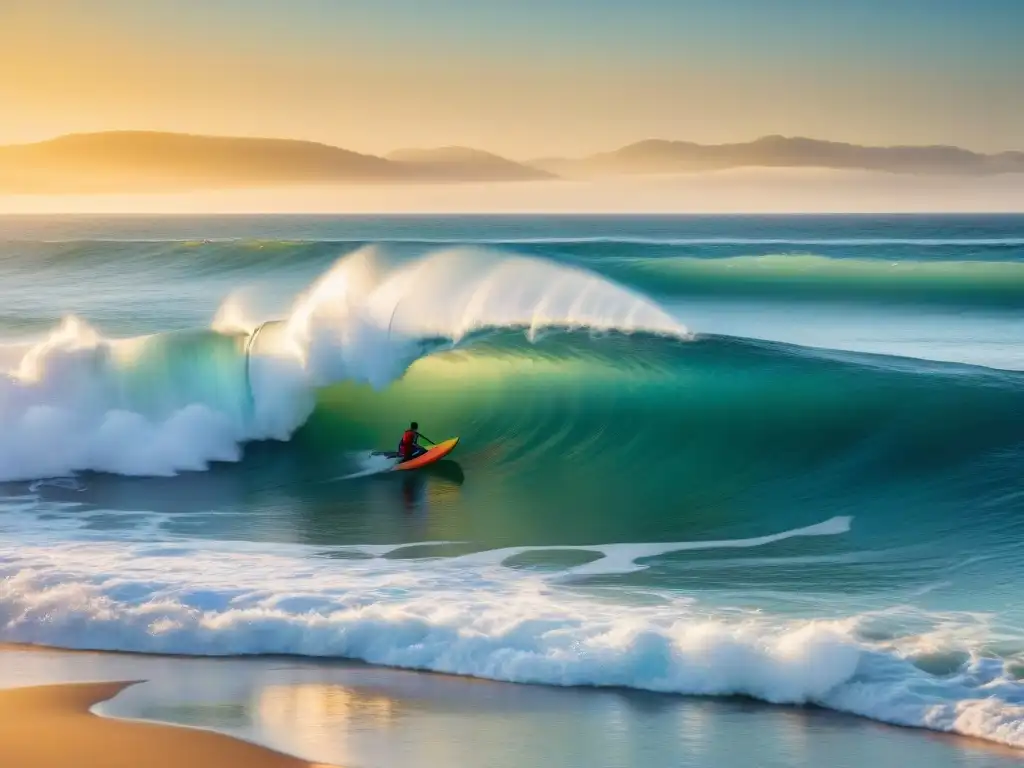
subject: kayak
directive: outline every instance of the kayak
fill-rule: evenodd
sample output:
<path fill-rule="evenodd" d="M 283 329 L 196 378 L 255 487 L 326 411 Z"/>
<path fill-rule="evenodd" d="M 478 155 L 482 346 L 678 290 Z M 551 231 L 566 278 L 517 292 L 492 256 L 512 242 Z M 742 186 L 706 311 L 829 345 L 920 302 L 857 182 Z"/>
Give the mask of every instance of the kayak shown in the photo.
<path fill-rule="evenodd" d="M 412 470 L 427 466 L 443 458 L 452 452 L 459 441 L 458 436 L 444 441 L 435 445 L 422 454 L 409 460 L 396 464 L 393 468 L 394 471 Z"/>

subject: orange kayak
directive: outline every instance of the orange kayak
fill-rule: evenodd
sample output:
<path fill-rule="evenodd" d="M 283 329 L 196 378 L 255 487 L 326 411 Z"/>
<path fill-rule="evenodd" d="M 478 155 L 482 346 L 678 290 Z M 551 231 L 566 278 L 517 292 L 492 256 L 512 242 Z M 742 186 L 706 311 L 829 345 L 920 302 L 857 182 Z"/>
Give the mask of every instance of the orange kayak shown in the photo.
<path fill-rule="evenodd" d="M 459 437 L 455 437 L 437 444 L 422 454 L 412 459 L 398 464 L 393 467 L 394 471 L 418 469 L 433 463 L 443 458 L 452 452 L 459 441 Z"/>

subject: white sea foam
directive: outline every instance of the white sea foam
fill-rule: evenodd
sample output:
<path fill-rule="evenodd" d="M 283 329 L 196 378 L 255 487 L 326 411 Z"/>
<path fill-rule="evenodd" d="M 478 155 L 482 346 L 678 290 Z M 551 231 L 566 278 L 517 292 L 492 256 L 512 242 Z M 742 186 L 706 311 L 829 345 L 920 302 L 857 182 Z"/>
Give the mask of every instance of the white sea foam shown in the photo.
<path fill-rule="evenodd" d="M 573 686 L 621 686 L 679 694 L 746 695 L 774 703 L 813 703 L 889 722 L 968 734 L 1024 748 L 1024 688 L 997 659 L 983 657 L 984 616 L 916 614 L 910 624 L 918 628 L 879 642 L 879 622 L 898 623 L 900 616 L 863 615 L 828 621 L 785 619 L 751 611 L 714 612 L 696 595 L 645 590 L 635 601 L 625 588 L 613 599 L 595 599 L 580 583 L 566 584 L 560 572 L 533 573 L 501 566 L 512 549 L 443 558 L 442 542 L 333 547 L 196 540 L 169 537 L 161 531 L 166 516 L 140 517 L 144 538 L 120 532 L 118 541 L 90 527 L 82 515 L 48 508 L 46 528 L 31 519 L 41 511 L 26 499 L 8 504 L 0 544 L 0 639 L 70 647 L 195 655 L 284 654 L 352 658 L 390 666 L 448 672 L 508 681 Z M 626 572 L 625 563 L 667 552 L 764 546 L 792 536 L 843 535 L 850 521 L 838 517 L 815 526 L 750 539 L 664 544 L 626 544 L 573 548 L 604 553 L 603 564 L 590 572 L 610 574 Z M 916 653 L 938 651 L 965 657 L 952 673 L 932 674 L 912 663 Z M 363 558 L 337 557 L 346 552 Z"/>
<path fill-rule="evenodd" d="M 395 467 L 397 463 L 397 459 L 393 457 L 367 451 L 349 457 L 361 468 L 355 472 L 346 475 L 338 479 L 354 479 L 378 474 L 389 471 Z"/>
<path fill-rule="evenodd" d="M 126 348 L 104 338 L 83 323 L 70 318 L 45 341 L 28 350 L 17 370 L 0 379 L 0 480 L 47 478 L 65 475 L 82 468 L 129 475 L 168 475 L 180 471 L 205 469 L 209 461 L 235 461 L 240 455 L 241 428 L 229 415 L 202 402 L 181 402 L 180 407 L 143 414 L 127 403 L 124 382 L 114 374 L 123 364 L 121 354 Z"/>
<path fill-rule="evenodd" d="M 571 547 L 576 550 L 600 553 L 600 558 L 567 570 L 572 576 L 622 574 L 642 570 L 647 567 L 637 561 L 669 553 L 704 550 L 757 547 L 795 537 L 837 535 L 849 531 L 852 517 L 835 517 L 822 523 L 766 536 L 744 539 L 717 541 L 676 542 L 633 544 L 612 544 Z M 459 558 L 460 562 L 476 565 L 499 565 L 519 554 L 542 551 L 566 551 L 566 546 L 528 546 L 488 550 Z"/>

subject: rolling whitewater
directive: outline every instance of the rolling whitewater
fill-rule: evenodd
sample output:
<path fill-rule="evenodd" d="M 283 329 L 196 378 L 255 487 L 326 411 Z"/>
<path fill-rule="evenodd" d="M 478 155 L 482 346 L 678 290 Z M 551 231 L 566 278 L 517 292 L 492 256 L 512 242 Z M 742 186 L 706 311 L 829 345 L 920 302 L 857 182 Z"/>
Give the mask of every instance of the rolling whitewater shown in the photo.
<path fill-rule="evenodd" d="M 744 696 L 774 704 L 807 704 L 892 724 L 963 734 L 1024 750 L 1024 216 L 817 217 L 8 217 L 0 220 L 0 635 L 0 641 L 184 656 L 296 655 L 565 687 L 617 687 L 682 695 Z M 420 472 L 388 473 L 385 458 L 412 419 L 437 440 L 459 436 L 458 451 Z"/>

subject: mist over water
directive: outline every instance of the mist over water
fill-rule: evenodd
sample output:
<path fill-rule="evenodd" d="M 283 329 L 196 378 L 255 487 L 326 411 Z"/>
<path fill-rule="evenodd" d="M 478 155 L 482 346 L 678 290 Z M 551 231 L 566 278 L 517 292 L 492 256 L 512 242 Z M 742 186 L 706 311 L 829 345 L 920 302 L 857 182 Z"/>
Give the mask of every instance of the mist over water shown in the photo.
<path fill-rule="evenodd" d="M 563 686 L 621 686 L 681 694 L 741 694 L 770 702 L 811 703 L 888 722 L 947 730 L 1024 747 L 1024 617 L 1015 588 L 1024 572 L 1019 476 L 1024 454 L 1024 218 L 1010 217 L 404 218 L 7 219 L 0 223 L 0 366 L 0 476 L 6 493 L 0 504 L 0 639 L 78 647 L 204 655 L 299 654 Z M 369 454 L 392 446 L 412 418 L 433 438 L 462 437 L 452 462 L 400 479 Z"/>

